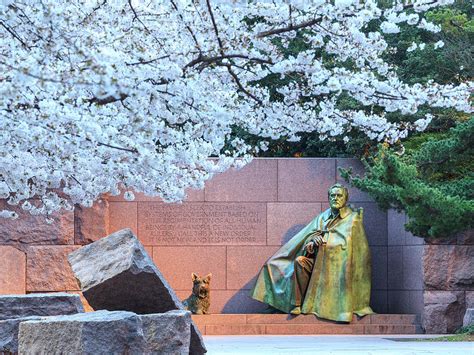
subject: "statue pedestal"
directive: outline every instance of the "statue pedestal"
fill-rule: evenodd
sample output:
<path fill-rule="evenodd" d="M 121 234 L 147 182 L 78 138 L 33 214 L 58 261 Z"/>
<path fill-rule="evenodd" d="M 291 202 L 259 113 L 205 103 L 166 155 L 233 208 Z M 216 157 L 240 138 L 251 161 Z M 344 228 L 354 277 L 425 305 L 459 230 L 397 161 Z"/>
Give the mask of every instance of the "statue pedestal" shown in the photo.
<path fill-rule="evenodd" d="M 193 320 L 203 335 L 283 335 L 354 334 L 419 334 L 423 333 L 421 329 L 418 316 L 410 314 L 379 314 L 371 315 L 358 319 L 355 318 L 351 324 L 337 323 L 319 319 L 312 315 L 304 315 L 294 316 L 286 314 L 212 314 L 208 315 L 192 315 Z"/>

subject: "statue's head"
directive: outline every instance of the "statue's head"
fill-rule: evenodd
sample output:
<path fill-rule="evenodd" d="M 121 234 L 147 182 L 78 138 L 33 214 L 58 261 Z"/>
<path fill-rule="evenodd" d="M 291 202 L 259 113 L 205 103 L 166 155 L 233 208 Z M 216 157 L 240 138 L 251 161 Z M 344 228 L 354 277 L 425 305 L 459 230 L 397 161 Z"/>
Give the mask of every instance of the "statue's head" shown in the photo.
<path fill-rule="evenodd" d="M 348 189 L 344 186 L 338 183 L 337 183 L 333 185 L 328 189 L 328 196 L 329 202 L 331 209 L 335 209 L 339 210 L 345 206 L 348 200 L 349 195 L 348 193 Z"/>

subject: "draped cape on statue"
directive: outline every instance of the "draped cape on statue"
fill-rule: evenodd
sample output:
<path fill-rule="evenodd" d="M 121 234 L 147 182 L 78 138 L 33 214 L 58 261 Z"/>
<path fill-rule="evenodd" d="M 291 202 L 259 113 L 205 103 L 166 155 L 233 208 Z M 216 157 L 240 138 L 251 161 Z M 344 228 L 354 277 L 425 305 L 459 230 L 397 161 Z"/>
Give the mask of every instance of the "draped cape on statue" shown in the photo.
<path fill-rule="evenodd" d="M 265 263 L 259 274 L 255 285 L 251 292 L 251 297 L 288 314 L 294 306 L 294 262 L 297 257 L 304 254 L 304 245 L 314 237 L 310 234 L 317 230 L 328 230 L 324 237 L 327 243 L 317 248 L 314 265 L 306 293 L 301 308 L 301 314 L 314 314 L 321 318 L 345 322 L 351 322 L 354 313 L 360 316 L 374 313 L 370 307 L 371 271 L 370 253 L 362 221 L 363 217 L 362 209 L 354 210 L 347 206 L 341 209 L 339 213 L 340 219 L 331 225 L 331 209 L 326 210 L 319 215 L 283 246 Z"/>

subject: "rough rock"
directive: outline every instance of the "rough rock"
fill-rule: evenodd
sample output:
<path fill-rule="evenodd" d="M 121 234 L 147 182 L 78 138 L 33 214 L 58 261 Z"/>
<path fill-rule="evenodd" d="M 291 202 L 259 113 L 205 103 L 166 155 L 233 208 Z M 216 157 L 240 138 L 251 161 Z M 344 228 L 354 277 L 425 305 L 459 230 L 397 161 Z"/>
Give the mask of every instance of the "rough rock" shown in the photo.
<path fill-rule="evenodd" d="M 117 232 L 79 249 L 69 255 L 69 261 L 76 277 L 79 282 L 84 296 L 94 309 L 125 310 L 140 314 L 161 313 L 177 309 L 183 309 L 181 302 L 146 252 L 142 245 L 128 228 Z"/>
<path fill-rule="evenodd" d="M 189 352 L 190 355 L 200 355 L 204 354 L 208 351 L 207 350 L 204 344 L 204 341 L 202 337 L 201 333 L 195 323 L 192 320 L 191 325 L 191 340 Z"/>
<path fill-rule="evenodd" d="M 27 248 L 27 284 L 26 288 L 28 292 L 41 292 L 68 291 L 79 290 L 79 286 L 68 262 L 67 257 L 70 253 L 78 248 L 78 246 L 32 246 Z"/>
<path fill-rule="evenodd" d="M 427 333 L 436 334 L 444 334 L 453 332 L 462 326 L 465 307 L 464 291 L 424 291 L 424 298 L 423 327 Z"/>
<path fill-rule="evenodd" d="M 176 310 L 164 313 L 156 314 L 139 315 L 142 322 L 143 331 L 147 345 L 147 352 L 154 354 L 189 354 L 191 333 L 191 313 L 187 311 Z"/>
<path fill-rule="evenodd" d="M 62 244 L 60 245 L 70 244 L 74 244 L 74 216 L 73 212 L 67 212 L 57 213 L 53 215 L 55 222 L 51 224 L 45 223 L 45 216 L 33 216 L 17 207 L 7 205 L 4 201 L 0 201 L 0 211 L 6 208 L 16 210 L 21 216 L 21 224 L 16 220 L 2 219 L 2 223 L 0 223 L 0 244 L 7 245 L 12 245 L 23 251 L 29 245 Z"/>
<path fill-rule="evenodd" d="M 463 326 L 465 327 L 474 324 L 474 308 L 467 308 L 463 320 Z"/>
<path fill-rule="evenodd" d="M 101 311 L 65 316 L 48 317 L 40 320 L 33 320 L 20 323 L 19 338 L 19 353 L 24 354 L 144 354 L 146 349 L 146 343 L 139 316 L 131 312 L 116 312 Z"/>
<path fill-rule="evenodd" d="M 33 317 L 13 318 L 15 319 L 1 320 L 0 323 L 0 355 L 2 352 L 9 353 L 18 353 L 18 340 L 19 324 L 24 321 L 41 319 L 41 317 L 31 316 Z"/>
<path fill-rule="evenodd" d="M 466 307 L 469 308 L 474 308 L 474 291 L 466 291 L 465 295 L 466 299 Z"/>
<path fill-rule="evenodd" d="M 51 316 L 72 314 L 85 312 L 79 296 L 65 293 L 51 293 L 49 294 L 38 294 L 16 295 L 10 295 L 0 296 L 0 320 L 32 316 Z"/>
<path fill-rule="evenodd" d="M 474 290 L 474 245 L 426 245 L 424 249 L 424 277 L 425 289 L 430 290 Z"/>
<path fill-rule="evenodd" d="M 106 199 L 99 199 L 89 209 L 81 206 L 76 206 L 74 211 L 75 215 L 74 221 L 75 225 L 75 244 L 79 245 L 83 245 L 91 243 L 107 235 L 108 234 L 109 218 L 109 209 L 108 211 L 109 204 Z"/>
<path fill-rule="evenodd" d="M 69 259 L 73 271 L 80 284 L 84 296 L 95 310 L 105 309 L 110 310 L 125 310 L 140 314 L 161 313 L 173 310 L 184 310 L 181 302 L 146 252 L 143 246 L 134 235 L 130 229 L 123 229 L 82 248 L 70 254 Z M 206 351 L 198 330 L 193 324 L 191 338 L 191 352 L 198 354 Z"/>

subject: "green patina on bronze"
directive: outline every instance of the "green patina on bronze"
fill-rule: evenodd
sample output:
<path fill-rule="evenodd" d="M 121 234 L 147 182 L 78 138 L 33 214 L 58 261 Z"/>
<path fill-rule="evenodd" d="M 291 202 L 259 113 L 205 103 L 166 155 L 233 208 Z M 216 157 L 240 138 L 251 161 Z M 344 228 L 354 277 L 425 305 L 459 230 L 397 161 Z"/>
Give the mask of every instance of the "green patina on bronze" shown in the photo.
<path fill-rule="evenodd" d="M 314 239 L 315 231 L 327 231 L 324 235 L 324 243 L 315 248 L 314 263 L 306 292 L 303 296 L 301 307 L 301 314 L 314 314 L 322 318 L 336 321 L 351 322 L 354 313 L 360 316 L 374 313 L 370 307 L 371 273 L 370 253 L 363 225 L 363 209 L 354 210 L 345 204 L 348 192 L 341 206 L 324 211 L 313 220 L 270 258 L 261 269 L 254 287 L 251 293 L 251 297 L 286 313 L 290 313 L 295 307 L 295 261 L 298 257 L 307 255 L 306 247 L 307 243 Z"/>

